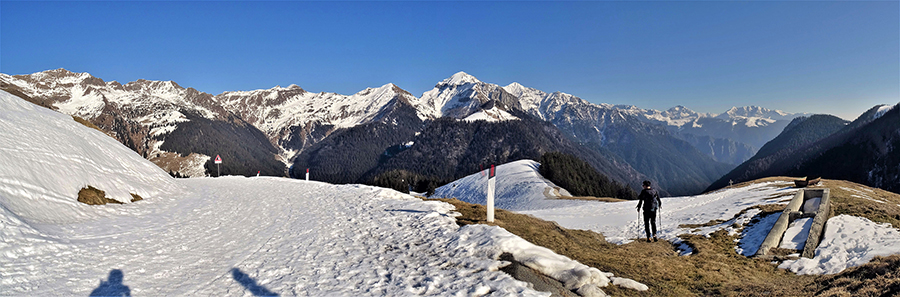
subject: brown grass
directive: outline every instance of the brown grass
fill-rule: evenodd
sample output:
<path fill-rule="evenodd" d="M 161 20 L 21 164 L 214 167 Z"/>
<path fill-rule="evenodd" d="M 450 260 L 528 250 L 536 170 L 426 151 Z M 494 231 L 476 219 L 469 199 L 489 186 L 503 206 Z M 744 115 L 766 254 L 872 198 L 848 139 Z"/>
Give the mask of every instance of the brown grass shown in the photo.
<path fill-rule="evenodd" d="M 830 276 L 823 276 L 820 281 L 816 283 L 814 287 L 808 288 L 812 291 L 815 291 L 817 296 L 832 296 L 836 297 L 865 296 L 900 296 L 900 255 L 894 255 L 887 257 L 877 257 L 867 264 L 857 267 L 848 269 L 842 273 Z"/>
<path fill-rule="evenodd" d="M 72 115 L 72 118 L 77 122 L 85 126 L 96 130 L 108 135 L 108 134 L 97 126 L 90 122 L 80 117 Z"/>
<path fill-rule="evenodd" d="M 666 242 L 651 243 L 639 241 L 617 246 L 606 242 L 603 235 L 590 231 L 565 229 L 555 223 L 498 209 L 495 224 L 535 244 L 545 247 L 590 266 L 647 284 L 651 289 L 647 293 L 610 286 L 603 290 L 614 296 L 869 296 L 900 296 L 900 255 L 875 259 L 866 265 L 850 269 L 836 275 L 816 276 L 801 276 L 779 268 L 767 260 L 747 258 L 736 253 L 734 247 L 737 237 L 720 230 L 707 237 L 696 235 L 682 235 L 681 239 L 695 250 L 691 256 L 678 256 L 673 246 Z M 834 213 L 865 217 L 871 220 L 900 226 L 900 195 L 844 181 L 822 180 L 823 186 L 830 188 Z M 485 206 L 466 203 L 455 199 L 438 199 L 453 204 L 462 215 L 457 218 L 459 224 L 485 224 Z M 783 211 L 785 204 L 770 204 L 752 207 L 763 211 L 757 217 Z M 791 177 L 772 177 L 751 182 L 792 181 Z M 850 196 L 859 194 L 840 187 L 859 190 L 869 197 L 886 203 Z M 713 221 L 699 226 L 720 224 L 722 221 Z M 746 182 L 731 187 L 743 187 L 752 183 Z M 795 253 L 786 249 L 782 254 Z M 782 260 L 785 256 L 775 257 Z"/>
<path fill-rule="evenodd" d="M 875 222 L 886 223 L 891 223 L 896 229 L 900 224 L 900 195 L 891 192 L 869 187 L 851 182 L 840 180 L 828 180 L 822 179 L 823 186 L 830 189 L 832 206 L 835 215 L 845 214 L 867 218 Z M 862 196 L 858 193 L 843 188 L 855 189 L 864 195 L 875 200 L 885 202 L 881 203 L 864 198 L 854 197 L 853 195 Z"/>
<path fill-rule="evenodd" d="M 131 202 L 136 202 L 144 199 L 140 196 L 136 194 L 132 193 L 129 194 L 133 197 L 132 198 Z"/>
<path fill-rule="evenodd" d="M 664 241 L 650 243 L 638 241 L 622 245 L 607 243 L 602 235 L 591 231 L 565 229 L 552 222 L 544 221 L 531 216 L 519 214 L 503 210 L 496 210 L 494 225 L 499 226 L 535 244 L 546 247 L 560 254 L 574 259 L 584 264 L 647 284 L 651 289 L 647 293 L 610 286 L 603 290 L 614 296 L 810 296 L 809 292 L 804 291 L 804 286 L 813 283 L 814 277 L 797 275 L 778 269 L 767 261 L 747 258 L 736 253 L 734 249 L 734 236 L 730 236 L 723 231 L 713 233 L 709 238 L 693 235 L 684 236 L 683 240 L 696 249 L 694 255 L 680 257 L 672 245 Z M 461 225 L 477 223 L 485 224 L 485 206 L 470 204 L 454 199 L 438 199 L 454 205 L 462 215 L 456 219 Z"/>
<path fill-rule="evenodd" d="M 108 203 L 121 204 L 123 203 L 112 199 L 106 198 L 104 191 L 98 189 L 88 185 L 87 187 L 83 188 L 79 191 L 77 201 L 90 205 L 104 205 Z"/>

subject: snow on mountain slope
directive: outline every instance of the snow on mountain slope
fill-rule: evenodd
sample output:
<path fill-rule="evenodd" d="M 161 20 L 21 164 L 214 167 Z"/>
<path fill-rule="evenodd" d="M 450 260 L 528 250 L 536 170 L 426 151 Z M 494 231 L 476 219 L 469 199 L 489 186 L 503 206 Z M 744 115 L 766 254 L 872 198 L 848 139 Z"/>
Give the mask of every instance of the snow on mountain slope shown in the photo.
<path fill-rule="evenodd" d="M 519 118 L 514 116 L 507 112 L 498 108 L 494 107 L 490 109 L 484 109 L 474 113 L 461 120 L 468 121 L 474 121 L 483 120 L 491 122 L 505 121 L 510 120 L 518 120 Z"/>
<path fill-rule="evenodd" d="M 534 245 L 498 227 L 479 225 L 460 227 L 454 221 L 451 204 L 417 199 L 391 190 L 357 185 L 342 186 L 280 178 L 247 178 L 239 177 L 175 179 L 103 133 L 80 125 L 69 116 L 40 107 L 5 92 L 0 93 L 0 193 L 0 295 L 85 295 L 89 294 L 130 295 L 241 295 L 254 294 L 379 296 L 386 295 L 483 295 L 548 296 L 498 270 L 505 263 L 495 260 L 505 251 L 526 265 L 562 281 L 570 289 L 601 294 L 600 288 L 609 284 L 612 276 Z M 75 201 L 76 192 L 84 185 L 97 186 L 114 199 L 130 199 L 130 193 L 138 193 L 147 199 L 122 205 L 89 206 Z"/>
<path fill-rule="evenodd" d="M 495 206 L 498 208 L 517 211 L 522 210 L 540 209 L 550 207 L 558 207 L 562 204 L 566 204 L 567 200 L 553 200 L 561 196 L 572 196 L 568 192 L 542 177 L 538 171 L 539 163 L 532 160 L 521 160 L 496 166 Z M 436 189 L 432 197 L 449 198 L 457 198 L 465 202 L 484 205 L 486 203 L 487 177 L 487 169 L 455 181 Z"/>
<path fill-rule="evenodd" d="M 891 105 L 880 105 L 877 110 L 873 116 L 872 120 L 879 118 L 889 111 L 895 107 Z"/>
<path fill-rule="evenodd" d="M 198 113 L 207 118 L 221 116 L 223 111 L 215 106 L 211 100 L 212 96 L 192 89 L 186 89 L 171 81 L 150 81 L 142 79 L 122 85 L 115 81 L 106 82 L 87 73 L 74 73 L 64 69 L 57 69 L 26 75 L 11 76 L 3 74 L 0 78 L 3 82 L 15 85 L 31 97 L 52 98 L 55 106 L 63 113 L 80 116 L 86 119 L 92 119 L 100 115 L 106 105 L 112 103 L 119 107 L 126 106 L 138 113 L 137 117 L 169 112 L 173 110 L 186 109 Z"/>
<path fill-rule="evenodd" d="M 495 107 L 506 110 L 517 110 L 521 108 L 517 99 L 498 85 L 485 83 L 464 72 L 459 72 L 437 84 L 433 89 L 425 92 L 421 97 L 416 100 L 414 105 L 426 115 L 432 118 L 437 118 L 445 116 L 461 119 L 482 110 L 485 104 L 493 104 L 485 108 L 489 109 Z"/>
<path fill-rule="evenodd" d="M 236 113 L 265 133 L 276 144 L 284 146 L 294 135 L 294 129 L 309 127 L 315 125 L 330 125 L 336 128 L 348 128 L 377 120 L 390 104 L 408 104 L 416 100 L 415 96 L 391 83 L 376 88 L 368 88 L 350 96 L 332 93 L 310 93 L 295 85 L 284 88 L 279 87 L 263 90 L 228 92 L 217 95 L 216 100 L 222 104 L 226 109 Z M 427 115 L 420 113 L 419 117 L 424 120 Z"/>
<path fill-rule="evenodd" d="M 75 122 L 70 116 L 29 103 L 4 91 L 0 91 L 0 154 L 0 203 L 9 211 L 32 218 L 39 222 L 57 222 L 83 219 L 87 206 L 76 201 L 79 190 L 89 185 L 104 191 L 107 197 L 126 203 L 132 200 L 131 193 L 139 195 L 148 200 L 171 194 L 168 190 L 178 188 L 167 174 L 109 136 Z"/>
<path fill-rule="evenodd" d="M 773 110 L 757 106 L 737 107 L 733 107 L 724 113 L 716 114 L 698 113 L 683 106 L 677 106 L 664 111 L 649 109 L 644 109 L 630 105 L 618 105 L 615 107 L 629 114 L 630 114 L 651 122 L 658 123 L 680 128 L 685 126 L 695 128 L 702 128 L 703 125 L 701 119 L 709 120 L 716 119 L 730 123 L 732 126 L 737 125 L 749 127 L 758 127 L 767 126 L 775 122 L 784 120 L 789 121 L 804 114 L 794 114 L 785 112 L 778 110 Z"/>

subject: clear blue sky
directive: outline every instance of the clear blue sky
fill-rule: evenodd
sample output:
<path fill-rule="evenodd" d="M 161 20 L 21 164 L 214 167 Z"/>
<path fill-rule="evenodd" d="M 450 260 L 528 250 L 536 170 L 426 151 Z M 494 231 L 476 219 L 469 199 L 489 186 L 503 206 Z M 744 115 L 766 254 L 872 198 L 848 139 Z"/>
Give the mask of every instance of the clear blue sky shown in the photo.
<path fill-rule="evenodd" d="M 296 84 L 309 91 L 349 94 L 392 82 L 418 96 L 457 71 L 464 71 L 486 82 L 505 85 L 514 81 L 546 91 L 563 91 L 596 103 L 631 104 L 644 108 L 665 109 L 679 104 L 701 112 L 722 112 L 732 106 L 756 105 L 793 112 L 828 113 L 851 119 L 878 103 L 900 103 L 900 2 L 811 2 L 789 1 L 754 2 L 237 2 L 0 2 L 0 73 L 25 74 L 58 68 L 90 73 L 107 81 L 168 80 L 209 93 L 266 88 Z"/>

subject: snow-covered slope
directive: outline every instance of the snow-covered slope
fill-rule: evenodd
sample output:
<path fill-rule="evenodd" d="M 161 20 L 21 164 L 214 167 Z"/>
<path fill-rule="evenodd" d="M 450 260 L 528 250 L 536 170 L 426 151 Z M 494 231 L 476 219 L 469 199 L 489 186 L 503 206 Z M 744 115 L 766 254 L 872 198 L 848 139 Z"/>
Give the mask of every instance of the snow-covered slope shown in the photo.
<path fill-rule="evenodd" d="M 523 210 L 540 209 L 565 204 L 566 201 L 553 200 L 561 196 L 572 196 L 566 190 L 559 187 L 541 176 L 538 171 L 539 163 L 531 160 L 521 160 L 500 165 L 496 167 L 496 173 L 495 206 L 499 208 L 518 211 Z M 465 202 L 485 205 L 488 178 L 486 173 L 488 169 L 455 181 L 436 189 L 432 197 L 447 198 L 457 198 Z"/>
<path fill-rule="evenodd" d="M 170 177 L 158 167 L 148 162 L 104 133 L 79 124 L 70 116 L 29 103 L 4 91 L 0 91 L 0 166 L 0 203 L 6 211 L 30 218 L 37 222 L 61 222 L 83 219 L 88 206 L 75 201 L 79 191 L 89 185 L 104 191 L 107 197 L 125 203 L 131 202 L 133 193 L 147 199 L 152 199 L 171 194 L 170 190 L 177 188 Z"/>
<path fill-rule="evenodd" d="M 273 295 L 339 295 L 348 296 L 419 295 L 483 295 L 548 296 L 497 270 L 505 263 L 496 260 L 502 252 L 511 253 L 515 259 L 564 283 L 566 287 L 589 296 L 603 296 L 600 288 L 616 282 L 645 291 L 646 286 L 602 272 L 532 244 L 500 228 L 482 225 L 457 226 L 451 204 L 422 200 L 387 189 L 355 185 L 343 186 L 271 177 L 249 178 L 239 177 L 175 179 L 103 133 L 78 124 L 70 116 L 39 107 L 0 90 L 0 192 L 0 295 Z M 77 190 L 88 184 L 99 188 L 115 199 L 129 199 L 132 192 L 146 199 L 122 205 L 91 206 L 75 202 Z"/>

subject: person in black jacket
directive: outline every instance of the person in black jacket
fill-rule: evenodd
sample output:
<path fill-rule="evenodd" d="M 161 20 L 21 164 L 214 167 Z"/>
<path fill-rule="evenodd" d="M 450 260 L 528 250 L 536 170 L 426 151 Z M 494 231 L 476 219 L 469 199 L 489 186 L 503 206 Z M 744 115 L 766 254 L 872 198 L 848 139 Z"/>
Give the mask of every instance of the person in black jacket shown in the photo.
<path fill-rule="evenodd" d="M 638 197 L 639 201 L 637 205 L 637 210 L 639 211 L 643 210 L 645 232 L 647 237 L 648 243 L 651 239 L 651 226 L 652 228 L 652 241 L 658 241 L 657 234 L 656 217 L 657 212 L 661 207 L 661 201 L 658 192 L 654 189 L 651 188 L 651 181 L 643 181 L 643 189 Z"/>

